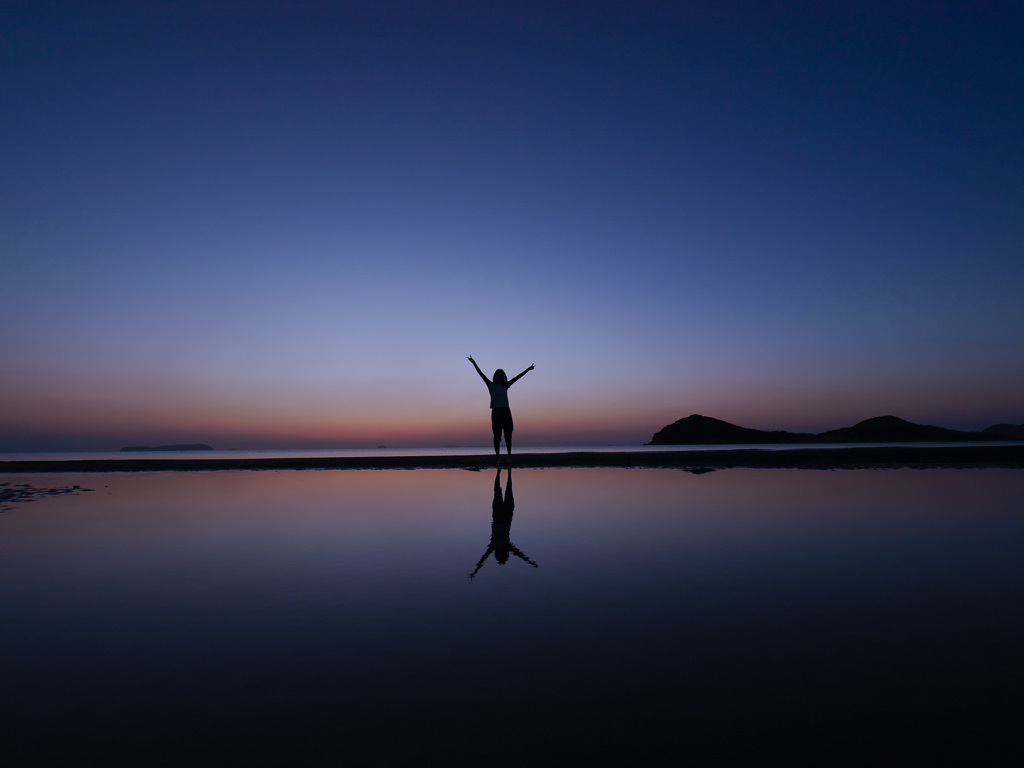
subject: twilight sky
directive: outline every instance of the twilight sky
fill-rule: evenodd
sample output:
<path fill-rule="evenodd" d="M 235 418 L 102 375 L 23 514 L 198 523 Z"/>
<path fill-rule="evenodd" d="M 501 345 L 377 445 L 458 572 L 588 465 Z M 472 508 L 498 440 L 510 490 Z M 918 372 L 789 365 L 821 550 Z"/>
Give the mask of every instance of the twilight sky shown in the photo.
<path fill-rule="evenodd" d="M 538 366 L 510 391 L 518 444 L 642 443 L 665 424 L 695 412 L 762 429 L 825 430 L 889 412 L 916 422 L 971 429 L 1024 418 L 1024 4 L 1017 2 L 289 2 L 13 2 L 0 6 L 0 275 L 0 450 L 116 449 L 129 443 L 208 442 L 217 447 L 336 447 L 489 444 L 488 394 L 465 357 L 472 353 L 486 372 Z"/>

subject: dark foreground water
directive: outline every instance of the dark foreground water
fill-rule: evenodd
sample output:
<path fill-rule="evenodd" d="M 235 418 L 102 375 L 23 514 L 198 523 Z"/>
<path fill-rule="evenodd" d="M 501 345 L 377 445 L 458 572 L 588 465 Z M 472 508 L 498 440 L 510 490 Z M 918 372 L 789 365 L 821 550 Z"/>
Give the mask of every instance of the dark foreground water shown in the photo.
<path fill-rule="evenodd" d="M 229 472 L 5 476 L 2 481 L 48 488 L 78 484 L 93 491 L 5 504 L 0 519 L 0 758 L 5 765 L 80 765 L 94 758 L 139 764 L 423 764 L 442 759 L 480 765 L 536 765 L 651 758 L 676 764 L 759 764 L 781 755 L 791 764 L 925 765 L 949 758 L 1018 766 L 1024 747 L 1024 470 L 913 470 L 861 471 L 730 470 L 698 475 L 668 470 L 514 470 L 512 510 L 503 471 L 496 501 L 493 471 Z"/>

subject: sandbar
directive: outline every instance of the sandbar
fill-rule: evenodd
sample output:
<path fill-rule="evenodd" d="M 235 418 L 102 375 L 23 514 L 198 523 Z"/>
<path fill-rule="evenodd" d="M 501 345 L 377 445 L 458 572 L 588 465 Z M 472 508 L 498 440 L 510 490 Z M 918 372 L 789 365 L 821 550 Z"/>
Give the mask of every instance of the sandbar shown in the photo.
<path fill-rule="evenodd" d="M 439 455 L 347 457 L 197 458 L 140 458 L 0 461 L 0 473 L 59 473 L 246 470 L 313 470 L 482 469 L 498 467 L 527 468 L 662 468 L 700 472 L 732 468 L 850 469 L 919 468 L 1024 468 L 1024 444 L 1008 445 L 928 445 L 816 447 L 669 450 L 665 451 L 572 451 L 552 453 L 519 453 L 497 459 L 492 455 Z"/>

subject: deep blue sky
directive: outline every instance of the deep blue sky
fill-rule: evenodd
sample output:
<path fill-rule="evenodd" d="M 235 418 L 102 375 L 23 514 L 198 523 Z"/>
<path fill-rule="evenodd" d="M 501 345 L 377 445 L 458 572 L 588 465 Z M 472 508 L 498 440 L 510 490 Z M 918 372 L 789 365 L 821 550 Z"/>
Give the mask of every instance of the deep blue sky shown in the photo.
<path fill-rule="evenodd" d="M 0 450 L 115 448 L 128 442 L 204 440 L 220 447 L 488 443 L 487 395 L 465 357 L 472 352 L 486 371 L 538 367 L 511 390 L 519 443 L 641 442 L 666 423 L 695 412 L 765 429 L 828 429 L 886 413 L 962 429 L 1024 418 L 1024 3 L 967 3 L 172 3 L 8 2 L 1 7 L 0 244 L 4 292 L 0 314 Z"/>

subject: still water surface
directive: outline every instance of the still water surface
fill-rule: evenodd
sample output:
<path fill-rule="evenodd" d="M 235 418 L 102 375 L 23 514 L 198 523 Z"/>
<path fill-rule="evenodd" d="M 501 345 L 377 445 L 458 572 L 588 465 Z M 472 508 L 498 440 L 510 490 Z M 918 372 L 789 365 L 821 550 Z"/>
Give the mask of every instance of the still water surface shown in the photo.
<path fill-rule="evenodd" d="M 6 476 L 3 481 L 48 487 L 78 484 L 91 492 L 8 505 L 0 518 L 0 727 L 11 764 L 79 763 L 90 755 L 153 764 L 419 763 L 429 756 L 493 764 L 548 764 L 601 757 L 658 757 L 667 748 L 680 760 L 714 764 L 784 755 L 793 763 L 858 763 L 879 758 L 905 765 L 951 754 L 1015 765 L 1024 713 L 1024 514 L 1024 472 L 1017 470 L 727 470 L 698 475 L 673 470 L 514 469 L 510 500 L 507 472 L 453 470 L 221 472 Z"/>

